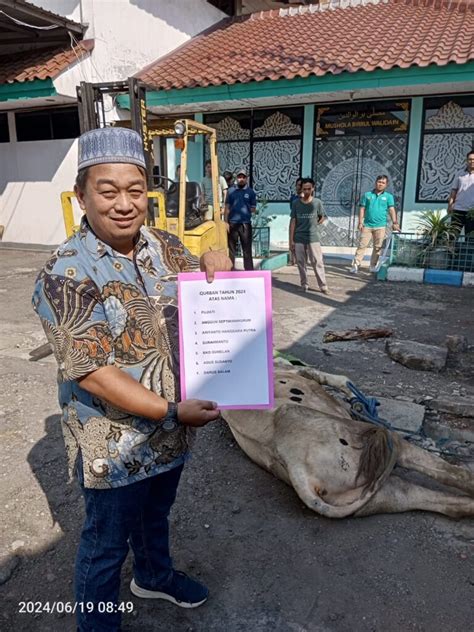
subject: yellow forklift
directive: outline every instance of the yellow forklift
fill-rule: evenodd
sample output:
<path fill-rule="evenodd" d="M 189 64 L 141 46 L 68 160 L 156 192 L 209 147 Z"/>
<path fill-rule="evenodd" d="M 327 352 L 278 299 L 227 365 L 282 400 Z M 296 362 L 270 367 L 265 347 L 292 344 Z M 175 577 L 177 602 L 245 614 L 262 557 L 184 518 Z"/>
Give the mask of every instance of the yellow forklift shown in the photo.
<path fill-rule="evenodd" d="M 179 118 L 173 126 L 150 129 L 147 117 L 145 87 L 133 78 L 126 82 L 120 82 L 101 84 L 81 83 L 77 90 L 81 133 L 103 126 L 105 121 L 104 94 L 128 93 L 130 97 L 131 127 L 141 134 L 147 163 L 149 208 L 146 224 L 169 232 L 177 236 L 193 255 L 198 256 L 209 250 L 227 250 L 227 228 L 221 217 L 218 162 L 216 147 L 216 133 L 214 129 L 193 120 Z M 190 139 L 202 135 L 208 143 L 210 152 L 213 201 L 211 209 L 202 205 L 200 183 L 187 181 L 188 153 L 188 144 Z M 153 175 L 152 139 L 156 136 L 174 138 L 176 148 L 181 150 L 180 177 L 178 184 L 167 178 L 158 176 L 163 182 L 158 191 L 156 179 Z M 67 237 L 71 236 L 79 227 L 74 219 L 73 201 L 75 194 L 70 190 L 61 194 L 64 221 Z"/>

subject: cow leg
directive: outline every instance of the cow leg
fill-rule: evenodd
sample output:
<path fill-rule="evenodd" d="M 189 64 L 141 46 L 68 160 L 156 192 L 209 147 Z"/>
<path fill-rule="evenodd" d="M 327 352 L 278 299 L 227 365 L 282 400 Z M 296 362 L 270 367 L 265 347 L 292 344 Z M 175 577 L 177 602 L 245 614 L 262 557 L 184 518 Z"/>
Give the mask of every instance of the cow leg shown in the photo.
<path fill-rule="evenodd" d="M 466 496 L 459 496 L 439 491 L 434 491 L 401 478 L 392 474 L 381 488 L 370 500 L 366 505 L 354 514 L 357 517 L 365 516 L 383 513 L 396 513 L 417 510 L 429 511 L 443 514 L 453 518 L 460 518 L 466 516 L 474 516 L 474 500 Z"/>
<path fill-rule="evenodd" d="M 353 396 L 347 385 L 348 380 L 349 381 L 348 377 L 342 375 L 328 374 L 309 366 L 307 367 L 298 368 L 298 374 L 305 378 L 314 380 L 321 385 L 326 385 L 332 387 L 341 391 L 348 395 Z"/>
<path fill-rule="evenodd" d="M 317 490 L 317 482 L 308 476 L 307 470 L 304 466 L 298 465 L 297 466 L 286 463 L 287 470 L 291 484 L 300 498 L 306 505 L 310 509 L 328 518 L 339 519 L 348 517 L 355 514 L 370 501 L 371 495 L 377 492 L 368 493 L 364 495 L 362 485 L 360 488 L 360 492 L 355 499 L 344 504 L 338 505 L 327 503 L 319 494 Z"/>
<path fill-rule="evenodd" d="M 347 384 L 349 380 L 348 376 L 331 374 L 320 371 L 314 367 L 309 365 L 303 366 L 297 366 L 293 365 L 287 360 L 281 357 L 274 358 L 274 365 L 276 369 L 281 369 L 285 371 L 291 370 L 296 372 L 299 375 L 308 379 L 313 380 L 322 385 L 326 385 L 340 390 L 352 396 L 352 392 L 348 389 Z"/>
<path fill-rule="evenodd" d="M 397 464 L 403 467 L 422 473 L 447 486 L 454 487 L 470 495 L 474 496 L 474 474 L 466 468 L 449 464 L 440 457 L 409 443 L 406 441 L 401 441 L 400 446 Z"/>

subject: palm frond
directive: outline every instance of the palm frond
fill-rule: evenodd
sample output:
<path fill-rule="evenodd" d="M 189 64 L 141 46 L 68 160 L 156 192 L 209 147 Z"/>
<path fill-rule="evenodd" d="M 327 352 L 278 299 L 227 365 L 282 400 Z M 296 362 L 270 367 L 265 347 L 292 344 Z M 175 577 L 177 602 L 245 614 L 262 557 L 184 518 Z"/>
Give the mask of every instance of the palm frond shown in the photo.
<path fill-rule="evenodd" d="M 417 232 L 420 232 L 422 236 L 429 240 L 429 246 L 433 248 L 439 245 L 448 245 L 458 237 L 461 227 L 452 219 L 451 215 L 443 215 L 443 212 L 439 210 L 435 211 L 422 211 L 422 213 L 417 228 Z"/>

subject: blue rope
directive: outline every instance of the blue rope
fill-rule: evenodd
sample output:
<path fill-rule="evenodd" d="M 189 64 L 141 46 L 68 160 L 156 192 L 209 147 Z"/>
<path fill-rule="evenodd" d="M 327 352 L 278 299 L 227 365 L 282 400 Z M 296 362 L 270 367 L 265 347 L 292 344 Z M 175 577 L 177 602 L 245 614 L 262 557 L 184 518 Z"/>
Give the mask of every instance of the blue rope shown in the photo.
<path fill-rule="evenodd" d="M 416 433 L 393 425 L 388 421 L 378 416 L 377 408 L 381 403 L 375 398 L 366 396 L 351 382 L 347 382 L 347 386 L 355 396 L 349 400 L 351 407 L 351 414 L 355 419 L 368 422 L 378 426 L 383 427 L 391 431 L 397 431 L 402 432 L 408 435 L 418 434 Z"/>
<path fill-rule="evenodd" d="M 355 396 L 349 400 L 351 407 L 351 414 L 354 419 L 374 424 L 392 431 L 403 432 L 406 436 L 406 440 L 410 441 L 410 437 L 421 436 L 425 436 L 423 432 L 419 433 L 396 427 L 386 420 L 379 417 L 377 408 L 381 403 L 375 398 L 366 396 L 352 383 L 349 380 L 346 384 Z M 309 366 L 308 364 L 289 354 L 274 350 L 274 357 L 281 357 L 287 360 L 294 366 Z M 441 447 L 440 449 L 436 449 L 425 447 L 424 449 L 431 452 L 454 457 L 461 459 L 471 460 L 470 457 L 447 451 Z M 440 439 L 437 443 L 441 446 L 450 439 Z M 389 437 L 389 448 L 393 449 L 392 441 Z"/>
<path fill-rule="evenodd" d="M 386 420 L 379 417 L 377 408 L 381 403 L 375 398 L 366 396 L 350 382 L 347 382 L 347 386 L 355 396 L 349 400 L 351 407 L 351 416 L 357 420 L 364 421 L 388 429 L 388 430 L 401 432 L 406 435 L 406 440 L 410 441 L 411 438 L 418 435 L 425 436 L 423 432 L 419 433 L 396 427 Z M 445 449 L 443 445 L 450 440 L 446 438 L 442 438 L 436 442 L 437 448 L 423 447 L 427 451 L 441 455 L 454 457 L 461 460 L 471 460 L 471 456 L 462 455 Z M 389 448 L 393 450 L 393 443 L 389 436 Z"/>

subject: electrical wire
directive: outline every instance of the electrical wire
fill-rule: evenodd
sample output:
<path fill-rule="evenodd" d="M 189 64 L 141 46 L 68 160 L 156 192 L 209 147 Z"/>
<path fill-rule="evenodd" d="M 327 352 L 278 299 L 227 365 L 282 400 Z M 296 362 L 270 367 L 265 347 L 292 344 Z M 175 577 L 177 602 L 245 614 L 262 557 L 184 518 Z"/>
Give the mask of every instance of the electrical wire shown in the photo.
<path fill-rule="evenodd" d="M 82 78 L 84 82 L 88 82 L 87 77 L 85 73 L 85 69 L 81 63 L 82 62 L 84 58 L 81 59 L 78 55 L 76 49 L 76 44 L 78 47 L 79 43 L 75 39 L 70 31 L 68 31 L 68 33 L 70 37 L 70 41 L 71 49 L 73 52 L 75 56 L 78 63 L 78 68 Z"/>
<path fill-rule="evenodd" d="M 26 23 L 11 16 L 2 10 L 0 10 L 0 14 L 2 14 L 11 20 L 18 25 L 39 30 L 51 30 L 59 28 L 62 28 L 58 25 L 40 26 Z"/>
<path fill-rule="evenodd" d="M 76 47 L 80 47 L 80 42 L 76 39 L 71 31 L 68 31 L 69 37 L 70 35 L 71 48 L 76 58 L 79 65 L 79 71 L 84 81 L 89 82 L 85 74 L 85 67 L 80 63 L 83 59 L 81 60 L 77 54 Z M 114 110 L 116 104 L 115 97 L 111 97 L 112 105 L 109 109 L 104 107 L 104 113 L 108 113 Z M 96 73 L 98 78 L 103 82 L 103 80 L 94 63 L 90 54 L 89 56 L 90 62 Z"/>
<path fill-rule="evenodd" d="M 91 65 L 95 71 L 98 78 L 101 82 L 105 82 L 98 70 L 93 60 L 92 55 L 90 55 L 89 58 Z M 77 47 L 81 43 L 76 39 L 72 32 L 68 31 L 69 34 L 71 39 Z M 105 110 L 108 111 L 112 111 L 110 110 Z"/>

